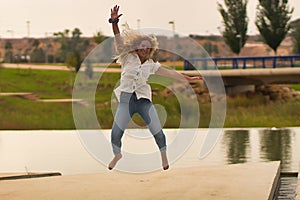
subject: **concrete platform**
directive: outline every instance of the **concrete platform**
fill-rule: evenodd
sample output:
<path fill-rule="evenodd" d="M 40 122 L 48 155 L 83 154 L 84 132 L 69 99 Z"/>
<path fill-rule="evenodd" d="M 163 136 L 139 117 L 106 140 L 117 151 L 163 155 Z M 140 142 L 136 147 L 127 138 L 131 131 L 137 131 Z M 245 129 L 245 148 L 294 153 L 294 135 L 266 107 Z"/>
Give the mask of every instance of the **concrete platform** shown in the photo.
<path fill-rule="evenodd" d="M 255 163 L 205 167 L 181 168 L 171 169 L 167 171 L 159 171 L 154 173 L 142 174 L 128 174 L 115 171 L 109 171 L 97 174 L 92 174 L 70 175 L 58 177 L 16 180 L 0 181 L 0 200 L 12 200 L 53 199 L 57 200 L 74 199 L 96 200 L 101 199 L 203 199 L 207 200 L 222 199 L 234 200 L 236 199 L 251 200 L 255 199 L 259 200 L 272 199 L 280 174 L 280 162 L 270 162 L 268 163 Z"/>

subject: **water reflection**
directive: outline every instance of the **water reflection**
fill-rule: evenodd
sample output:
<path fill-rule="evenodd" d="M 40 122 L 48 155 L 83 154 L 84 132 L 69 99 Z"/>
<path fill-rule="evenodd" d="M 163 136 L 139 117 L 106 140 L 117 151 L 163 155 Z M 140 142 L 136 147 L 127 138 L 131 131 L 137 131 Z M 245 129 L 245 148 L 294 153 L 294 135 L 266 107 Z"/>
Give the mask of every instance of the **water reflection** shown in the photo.
<path fill-rule="evenodd" d="M 294 166 L 291 164 L 293 160 L 293 145 L 295 146 L 299 145 L 296 137 L 294 132 L 289 129 L 261 129 L 254 133 L 252 131 L 251 135 L 249 130 L 234 130 L 226 130 L 223 136 L 222 141 L 222 148 L 224 153 L 225 159 L 227 164 L 233 164 L 249 162 L 254 161 L 260 161 L 264 162 L 269 161 L 281 161 L 281 169 L 284 171 L 294 171 Z M 258 160 L 253 156 L 254 152 L 258 152 Z M 257 139 L 254 138 L 257 133 Z M 294 141 L 298 144 L 293 144 Z"/>
<path fill-rule="evenodd" d="M 30 171 L 58 171 L 64 174 L 94 173 L 106 171 L 106 166 L 99 163 L 85 150 L 80 141 L 76 131 L 58 131 L 0 131 L 0 173 L 11 172 L 20 172 L 24 171 L 25 167 Z M 300 127 L 273 130 L 264 128 L 234 129 L 226 129 L 220 140 L 216 145 L 212 152 L 204 159 L 199 159 L 199 151 L 208 129 L 199 129 L 199 133 L 194 142 L 185 154 L 177 161 L 173 163 L 173 167 L 180 167 L 212 165 L 234 164 L 238 163 L 253 162 L 281 161 L 281 168 L 282 172 L 298 172 L 300 159 Z M 168 139 L 177 134 L 173 129 L 166 129 L 165 132 Z M 104 134 L 110 135 L 110 130 L 104 130 Z M 134 148 L 136 146 L 130 145 Z"/>
<path fill-rule="evenodd" d="M 225 150 L 226 152 L 227 163 L 230 164 L 243 163 L 247 162 L 247 158 L 250 156 L 247 156 L 247 152 L 249 152 L 249 146 L 250 142 L 249 135 L 249 131 L 247 130 L 227 130 L 229 131 L 225 131 L 222 142 Z"/>
<path fill-rule="evenodd" d="M 288 170 L 290 166 L 290 162 L 292 158 L 292 140 L 293 136 L 290 129 L 279 129 L 275 130 L 271 129 L 267 129 L 265 130 L 261 130 L 260 133 L 260 156 L 263 161 L 276 161 L 280 160 L 281 162 L 282 168 Z"/>

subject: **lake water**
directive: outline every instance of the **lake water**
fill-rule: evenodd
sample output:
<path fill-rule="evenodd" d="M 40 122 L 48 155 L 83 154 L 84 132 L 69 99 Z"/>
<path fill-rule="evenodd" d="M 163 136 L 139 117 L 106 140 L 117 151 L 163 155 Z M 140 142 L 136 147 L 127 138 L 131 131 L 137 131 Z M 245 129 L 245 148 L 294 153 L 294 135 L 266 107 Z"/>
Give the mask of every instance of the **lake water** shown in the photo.
<path fill-rule="evenodd" d="M 15 172 L 26 172 L 53 171 L 65 174 L 94 173 L 102 172 L 107 170 L 105 165 L 99 162 L 84 148 L 78 135 L 76 130 L 56 130 L 54 131 L 42 130 L 40 131 L 0 131 L 0 173 Z M 203 159 L 199 159 L 200 149 L 208 129 L 199 129 L 196 137 L 193 143 L 181 158 L 174 162 L 171 167 L 199 166 L 218 165 L 255 162 L 267 162 L 280 160 L 282 163 L 281 168 L 283 172 L 298 172 L 300 160 L 300 127 L 294 127 L 292 128 L 277 129 L 263 128 L 237 129 L 224 129 L 222 134 L 217 144 L 211 153 Z M 173 138 L 176 132 L 176 129 L 164 129 L 167 138 Z M 105 134 L 109 137 L 110 130 L 104 130 Z M 126 142 L 124 143 L 124 148 L 126 148 Z M 126 141 L 126 136 L 123 138 Z"/>

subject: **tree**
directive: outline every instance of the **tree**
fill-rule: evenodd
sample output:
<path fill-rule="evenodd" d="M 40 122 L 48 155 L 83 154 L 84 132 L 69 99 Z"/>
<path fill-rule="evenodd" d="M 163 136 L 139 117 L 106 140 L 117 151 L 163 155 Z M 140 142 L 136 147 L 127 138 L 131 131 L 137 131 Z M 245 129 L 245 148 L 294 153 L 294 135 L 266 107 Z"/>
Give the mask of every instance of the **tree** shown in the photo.
<path fill-rule="evenodd" d="M 59 62 L 66 62 L 67 52 L 71 51 L 69 49 L 69 34 L 70 30 L 66 29 L 62 32 L 58 32 L 53 34 L 55 37 L 54 41 L 60 43 L 60 48 L 58 53 L 56 53 L 56 58 L 58 61 Z"/>
<path fill-rule="evenodd" d="M 67 65 L 68 65 L 75 68 L 76 72 L 78 72 L 80 68 L 82 62 L 84 58 L 84 56 L 83 55 L 89 45 L 89 41 L 87 40 L 82 39 L 81 36 L 82 32 L 77 28 L 76 28 L 72 31 L 71 46 L 71 53 L 68 54 Z M 71 56 L 71 60 L 70 58 Z"/>
<path fill-rule="evenodd" d="M 6 63 L 10 63 L 14 62 L 13 53 L 13 46 L 11 42 L 7 41 L 5 44 L 5 53 L 4 60 Z"/>
<path fill-rule="evenodd" d="M 213 44 L 210 42 L 205 42 L 203 46 L 205 50 L 206 50 L 209 55 L 218 54 L 219 50 L 218 52 L 218 46 Z"/>
<path fill-rule="evenodd" d="M 45 61 L 45 53 L 43 49 L 39 48 L 35 48 L 30 55 L 30 58 L 31 62 L 36 63 L 44 63 Z"/>
<path fill-rule="evenodd" d="M 89 41 L 86 39 L 82 39 L 81 37 L 82 33 L 79 28 L 75 28 L 72 32 L 72 36 L 70 38 L 69 35 L 70 31 L 67 29 L 63 32 L 54 33 L 54 36 L 57 36 L 56 41 L 60 42 L 61 44 L 60 51 L 58 57 L 59 57 L 61 61 L 66 62 L 67 66 L 75 68 L 75 71 L 78 72 L 80 68 L 81 64 L 82 60 L 83 62 L 84 53 L 89 45 Z"/>
<path fill-rule="evenodd" d="M 32 42 L 32 46 L 36 49 L 39 47 L 40 43 L 40 41 L 36 39 L 35 38 Z"/>
<path fill-rule="evenodd" d="M 33 50 L 30 55 L 30 58 L 31 62 L 41 63 L 45 62 L 45 53 L 43 49 L 41 48 L 39 48 L 40 42 L 39 40 L 35 39 L 32 41 L 32 45 L 34 49 Z"/>
<path fill-rule="evenodd" d="M 257 10 L 255 24 L 259 31 L 265 43 L 274 51 L 275 55 L 277 54 L 277 49 L 278 47 L 284 39 L 286 35 L 290 29 L 290 24 L 289 22 L 294 8 L 290 9 L 288 5 L 288 0 L 259 0 L 259 5 L 257 6 Z"/>
<path fill-rule="evenodd" d="M 294 53 L 296 54 L 300 54 L 300 19 L 298 19 L 293 21 L 292 21 L 290 25 L 291 25 L 291 36 L 293 37 L 294 43 Z"/>
<path fill-rule="evenodd" d="M 102 34 L 103 33 L 99 31 L 97 32 L 96 33 L 93 37 L 94 41 L 96 44 L 100 44 L 102 42 L 106 39 L 108 38 Z"/>
<path fill-rule="evenodd" d="M 218 9 L 223 19 L 224 30 L 222 33 L 225 42 L 230 48 L 234 53 L 239 54 L 247 39 L 248 39 L 247 35 L 248 23 L 247 10 L 247 6 L 248 0 L 224 0 L 225 5 L 227 9 L 226 11 L 220 3 L 218 3 Z"/>

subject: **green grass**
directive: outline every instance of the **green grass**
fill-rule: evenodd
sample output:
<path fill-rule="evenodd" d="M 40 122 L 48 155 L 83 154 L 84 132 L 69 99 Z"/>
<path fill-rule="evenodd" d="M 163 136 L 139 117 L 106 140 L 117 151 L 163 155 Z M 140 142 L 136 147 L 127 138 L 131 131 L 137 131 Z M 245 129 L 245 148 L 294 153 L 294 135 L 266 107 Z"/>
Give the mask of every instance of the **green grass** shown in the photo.
<path fill-rule="evenodd" d="M 27 100 L 21 98 L 11 97 L 0 97 L 0 107 L 1 111 L 0 116 L 0 129 L 48 129 L 74 129 L 74 123 L 72 117 L 72 109 L 70 105 L 67 106 L 61 103 L 44 103 Z"/>
<path fill-rule="evenodd" d="M 227 116 L 225 122 L 225 127 L 285 127 L 300 126 L 300 117 L 299 119 L 300 111 L 300 101 L 295 100 L 291 100 L 287 102 L 279 101 L 267 101 L 261 96 L 256 96 L 250 99 L 245 97 L 237 97 L 233 99 L 229 98 L 227 102 Z"/>
<path fill-rule="evenodd" d="M 297 91 L 300 91 L 300 84 L 294 84 L 290 85 L 291 88 Z"/>
<path fill-rule="evenodd" d="M 71 103 L 43 103 L 19 97 L 8 97 L 0 96 L 0 129 L 76 129 L 73 119 Z M 227 98 L 227 113 L 224 127 L 279 127 L 300 126 L 300 101 L 292 100 L 286 102 L 276 101 L 267 101 L 263 96 L 257 95 L 251 98 L 240 96 L 233 98 Z M 51 99 L 72 98 L 72 84 L 75 78 L 75 74 L 67 71 L 62 71 L 19 69 L 10 69 L 0 68 L 0 92 L 31 92 L 41 99 Z M 113 115 L 111 109 L 111 101 L 114 87 L 120 77 L 120 73 L 104 73 L 98 85 L 95 97 L 95 108 L 99 123 L 102 128 L 111 128 L 113 121 Z M 157 88 L 157 94 L 153 96 L 153 103 L 161 105 L 164 107 L 167 113 L 167 120 L 164 126 L 165 128 L 178 127 L 180 123 L 180 107 L 176 97 L 172 96 L 165 97 L 161 93 L 165 86 L 157 84 L 152 84 L 152 88 Z M 211 103 L 199 103 L 200 113 L 201 118 L 199 126 L 205 128 L 209 126 L 211 115 Z M 134 120 L 138 125 L 143 125 L 143 121 L 135 115 Z M 169 79 L 162 79 L 163 85 L 168 85 L 173 81 Z M 157 82 L 161 77 L 151 77 L 149 82 Z M 86 107 L 82 106 L 82 114 L 86 113 Z M 299 85 L 292 85 L 293 88 L 299 89 Z M 192 108 L 187 107 L 187 110 Z"/>
<path fill-rule="evenodd" d="M 66 105 L 61 103 L 43 103 L 18 97 L 0 97 L 0 129 L 67 129 L 74 128 L 74 124 L 72 118 L 72 109 L 71 104 Z M 71 98 L 72 94 L 72 88 L 70 82 L 73 78 L 74 75 L 69 72 L 59 71 L 54 71 L 22 69 L 8 69 L 2 68 L 0 71 L 0 92 L 30 92 L 42 99 Z"/>
<path fill-rule="evenodd" d="M 74 78 L 74 74 L 70 72 L 65 71 L 43 70 L 19 69 L 10 69 L 2 68 L 0 71 L 0 92 L 33 92 L 41 98 L 70 98 L 72 94 L 72 87 Z"/>

